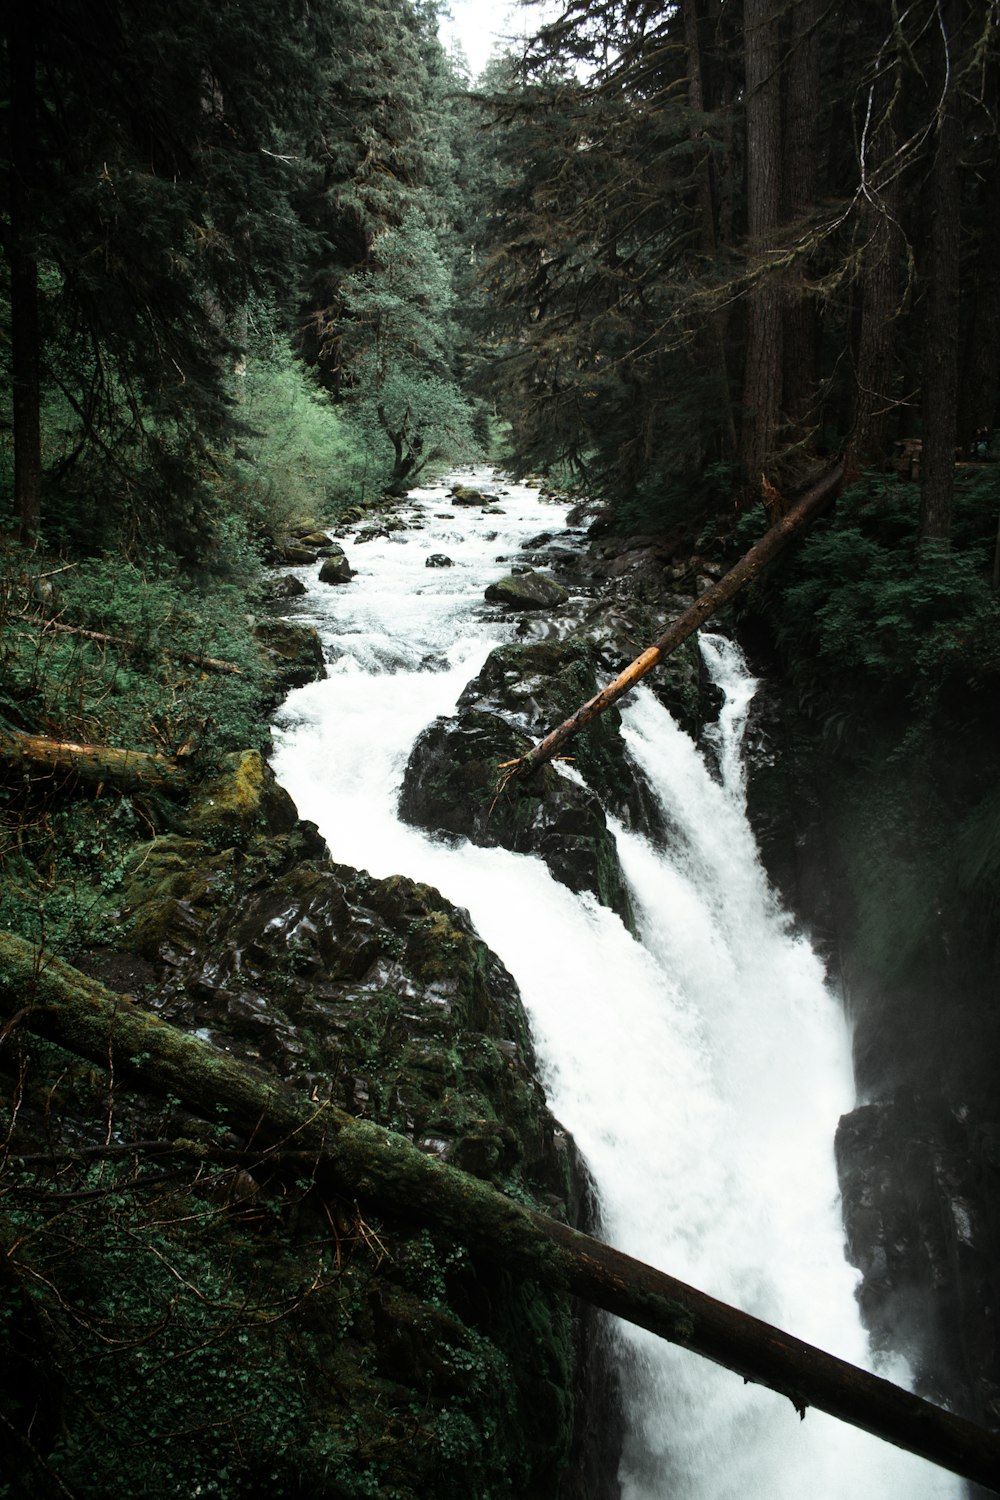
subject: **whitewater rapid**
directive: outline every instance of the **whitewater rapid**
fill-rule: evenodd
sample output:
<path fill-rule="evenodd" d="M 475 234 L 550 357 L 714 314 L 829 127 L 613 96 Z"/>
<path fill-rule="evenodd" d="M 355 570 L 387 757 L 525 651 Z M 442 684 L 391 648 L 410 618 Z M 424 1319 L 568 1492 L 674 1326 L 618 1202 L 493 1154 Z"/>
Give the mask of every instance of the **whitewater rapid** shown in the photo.
<path fill-rule="evenodd" d="M 383 876 L 398 872 L 432 884 L 462 906 L 517 980 L 529 1016 L 551 1109 L 577 1140 L 599 1187 L 605 1238 L 615 1246 L 857 1364 L 871 1364 L 854 1297 L 857 1274 L 846 1264 L 832 1145 L 838 1116 L 854 1106 L 848 1032 L 818 959 L 778 906 L 764 876 L 744 811 L 743 727 L 755 684 L 734 646 L 712 635 L 702 644 L 708 669 L 726 698 L 709 763 L 648 691 L 641 688 L 623 710 L 627 747 L 664 808 L 669 847 L 615 827 L 642 941 L 596 900 L 567 891 L 534 858 L 436 841 L 398 821 L 395 802 L 413 740 L 433 717 L 453 712 L 458 695 L 495 645 L 512 638 L 513 623 L 483 601 L 483 591 L 529 539 L 565 526 L 565 509 L 483 471 L 460 475 L 462 482 L 501 494 L 502 514 L 451 508 L 444 483 L 410 495 L 420 527 L 358 545 L 344 540 L 356 577 L 348 586 L 311 585 L 299 616 L 318 626 L 329 663 L 329 678 L 291 693 L 276 721 L 274 768 L 305 816 L 317 822 L 337 860 Z M 623 1500 L 875 1500 L 958 1500 L 962 1484 L 939 1470 L 810 1410 L 803 1423 L 787 1400 L 625 1324 L 613 1325 L 629 1425 L 621 1473 Z M 453 565 L 428 568 L 428 557 L 444 553 Z"/>

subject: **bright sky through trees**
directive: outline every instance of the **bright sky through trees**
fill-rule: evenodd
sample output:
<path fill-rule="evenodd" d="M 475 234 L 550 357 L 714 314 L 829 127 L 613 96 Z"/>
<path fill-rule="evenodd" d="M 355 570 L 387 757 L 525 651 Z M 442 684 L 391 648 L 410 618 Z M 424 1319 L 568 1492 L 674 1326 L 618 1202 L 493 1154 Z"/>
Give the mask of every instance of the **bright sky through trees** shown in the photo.
<path fill-rule="evenodd" d="M 469 64 L 473 77 L 478 76 L 496 51 L 504 51 L 512 40 L 537 26 L 539 18 L 538 7 L 525 8 L 510 0 L 451 0 L 440 20 L 439 31 L 444 46 L 449 49 L 457 45 L 461 47 Z"/>

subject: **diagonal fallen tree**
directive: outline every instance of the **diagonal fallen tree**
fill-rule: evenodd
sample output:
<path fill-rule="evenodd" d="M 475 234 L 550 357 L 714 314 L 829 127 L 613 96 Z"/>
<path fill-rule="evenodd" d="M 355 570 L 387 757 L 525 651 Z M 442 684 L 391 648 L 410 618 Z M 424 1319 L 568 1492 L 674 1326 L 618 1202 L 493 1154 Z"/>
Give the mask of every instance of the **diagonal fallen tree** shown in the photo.
<path fill-rule="evenodd" d="M 775 559 L 834 499 L 844 483 L 845 465 L 841 461 L 831 468 L 772 525 L 762 538 L 720 580 L 704 593 L 649 647 L 624 669 L 615 679 L 521 757 L 500 767 L 504 774 L 502 785 L 514 777 L 528 777 L 560 753 L 570 738 L 630 690 Z"/>
<path fill-rule="evenodd" d="M 513 1271 L 580 1298 L 787 1396 L 802 1415 L 810 1405 L 1000 1493 L 1000 1436 L 921 1399 L 513 1200 L 479 1179 L 433 1160 L 407 1139 L 327 1104 L 316 1104 L 150 1014 L 51 955 L 41 954 L 17 936 L 0 933 L 0 1041 L 17 1023 L 153 1092 L 174 1094 L 192 1111 L 240 1132 L 258 1150 L 311 1152 L 329 1188 L 385 1212 L 446 1230 L 473 1249 Z"/>

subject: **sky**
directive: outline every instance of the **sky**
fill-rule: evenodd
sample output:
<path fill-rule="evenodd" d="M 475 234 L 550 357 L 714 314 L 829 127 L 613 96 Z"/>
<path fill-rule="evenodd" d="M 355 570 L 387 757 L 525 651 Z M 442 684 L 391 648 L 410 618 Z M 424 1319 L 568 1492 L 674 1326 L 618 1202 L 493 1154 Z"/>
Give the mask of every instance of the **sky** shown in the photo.
<path fill-rule="evenodd" d="M 446 48 L 456 43 L 461 45 L 474 77 L 480 73 L 495 51 L 505 49 L 511 39 L 531 30 L 538 20 L 537 8 L 526 9 L 510 0 L 446 0 L 451 19 L 442 18 L 439 23 L 440 36 Z"/>

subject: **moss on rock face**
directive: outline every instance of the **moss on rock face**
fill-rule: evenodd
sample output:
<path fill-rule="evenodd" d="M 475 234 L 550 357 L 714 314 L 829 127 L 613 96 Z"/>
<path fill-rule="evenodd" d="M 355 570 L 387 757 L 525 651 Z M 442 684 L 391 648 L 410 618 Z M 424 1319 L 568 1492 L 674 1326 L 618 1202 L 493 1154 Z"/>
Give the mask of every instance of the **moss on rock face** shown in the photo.
<path fill-rule="evenodd" d="M 147 1001 L 163 1018 L 206 1037 L 225 1054 L 246 1060 L 303 1090 L 406 1135 L 426 1151 L 500 1186 L 518 1199 L 577 1220 L 581 1185 L 570 1144 L 546 1109 L 522 1006 L 514 982 L 462 913 L 432 888 L 398 876 L 380 880 L 331 862 L 308 824 L 278 834 L 250 833 L 225 850 L 179 834 L 160 836 L 136 853 L 126 886 L 128 927 L 162 975 Z M 367 1223 L 357 1206 L 341 1205 L 332 1239 L 328 1221 L 321 1240 L 341 1256 L 336 1270 L 276 1337 L 276 1359 L 308 1374 L 308 1396 L 295 1402 L 313 1495 L 444 1500 L 553 1500 L 572 1440 L 576 1329 L 569 1303 L 479 1262 L 446 1236 L 390 1222 Z M 263 1263 L 276 1266 L 300 1253 L 282 1237 Z M 307 1238 L 320 1228 L 308 1211 L 300 1224 Z M 285 1337 L 302 1341 L 297 1356 Z"/>
<path fill-rule="evenodd" d="M 245 750 L 224 756 L 206 776 L 184 814 L 183 823 L 191 833 L 201 838 L 221 842 L 243 839 L 254 833 L 288 833 L 297 822 L 297 812 L 291 797 L 277 782 L 272 771 L 258 751 Z"/>

